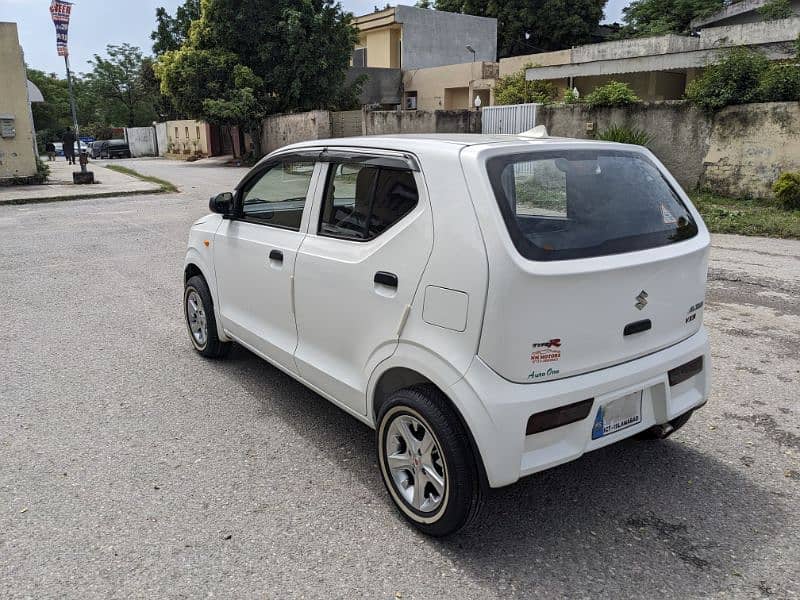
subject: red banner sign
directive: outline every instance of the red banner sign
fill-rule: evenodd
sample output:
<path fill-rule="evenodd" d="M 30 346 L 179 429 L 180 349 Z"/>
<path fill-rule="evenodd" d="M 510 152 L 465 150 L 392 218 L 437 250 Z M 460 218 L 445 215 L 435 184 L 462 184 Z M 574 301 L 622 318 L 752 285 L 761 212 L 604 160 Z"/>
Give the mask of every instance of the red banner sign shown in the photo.
<path fill-rule="evenodd" d="M 68 56 L 68 33 L 71 11 L 72 7 L 72 3 L 65 0 L 52 0 L 50 8 L 51 15 L 55 26 L 57 37 L 57 47 L 59 56 Z"/>

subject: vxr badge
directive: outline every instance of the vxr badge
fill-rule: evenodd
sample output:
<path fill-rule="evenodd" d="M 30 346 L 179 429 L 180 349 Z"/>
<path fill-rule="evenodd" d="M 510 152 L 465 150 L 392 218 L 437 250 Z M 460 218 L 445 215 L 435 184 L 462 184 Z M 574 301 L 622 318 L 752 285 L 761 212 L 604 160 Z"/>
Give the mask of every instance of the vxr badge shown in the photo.
<path fill-rule="evenodd" d="M 635 306 L 639 311 L 643 310 L 647 306 L 648 302 L 647 298 L 650 297 L 646 291 L 642 290 L 640 294 L 636 298 L 637 302 Z"/>

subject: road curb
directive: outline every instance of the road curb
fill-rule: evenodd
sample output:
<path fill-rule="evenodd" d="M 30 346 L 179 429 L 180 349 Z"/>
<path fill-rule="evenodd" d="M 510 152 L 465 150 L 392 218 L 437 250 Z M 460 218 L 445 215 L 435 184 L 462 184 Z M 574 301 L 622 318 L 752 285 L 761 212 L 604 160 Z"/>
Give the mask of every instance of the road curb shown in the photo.
<path fill-rule="evenodd" d="M 154 190 L 145 190 L 118 192 L 105 192 L 97 194 L 83 195 L 58 196 L 50 197 L 22 198 L 4 200 L 0 198 L 0 206 L 7 205 L 19 205 L 48 203 L 66 201 L 72 201 L 108 198 L 127 197 L 141 195 L 159 195 L 169 193 L 161 188 Z"/>

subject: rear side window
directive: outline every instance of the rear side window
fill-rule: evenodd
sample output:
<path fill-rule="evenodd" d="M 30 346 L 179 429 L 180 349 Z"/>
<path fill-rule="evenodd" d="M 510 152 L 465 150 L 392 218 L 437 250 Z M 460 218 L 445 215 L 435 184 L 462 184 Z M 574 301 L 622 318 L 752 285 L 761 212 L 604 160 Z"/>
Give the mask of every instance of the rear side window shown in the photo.
<path fill-rule="evenodd" d="M 659 247 L 690 238 L 697 234 L 698 228 L 686 207 L 653 163 L 643 155 L 621 151 L 564 151 L 520 154 L 493 158 L 488 161 L 489 177 L 504 220 L 515 245 L 522 255 L 532 260 L 549 261 L 596 257 Z"/>
<path fill-rule="evenodd" d="M 324 201 L 320 217 L 319 235 L 359 241 L 368 241 L 379 236 L 411 212 L 418 204 L 419 195 L 413 173 L 408 170 L 368 165 L 356 162 L 335 163 L 330 164 Z"/>

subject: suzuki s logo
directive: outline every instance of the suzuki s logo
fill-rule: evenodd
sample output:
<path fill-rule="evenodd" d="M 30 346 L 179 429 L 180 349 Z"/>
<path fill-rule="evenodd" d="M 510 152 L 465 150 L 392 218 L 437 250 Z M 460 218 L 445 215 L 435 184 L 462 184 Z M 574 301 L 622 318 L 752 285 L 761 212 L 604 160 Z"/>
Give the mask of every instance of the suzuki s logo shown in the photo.
<path fill-rule="evenodd" d="M 646 291 L 642 290 L 640 294 L 636 298 L 637 302 L 635 305 L 636 308 L 641 311 L 647 306 L 648 302 L 647 298 L 650 297 Z"/>

